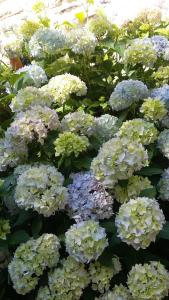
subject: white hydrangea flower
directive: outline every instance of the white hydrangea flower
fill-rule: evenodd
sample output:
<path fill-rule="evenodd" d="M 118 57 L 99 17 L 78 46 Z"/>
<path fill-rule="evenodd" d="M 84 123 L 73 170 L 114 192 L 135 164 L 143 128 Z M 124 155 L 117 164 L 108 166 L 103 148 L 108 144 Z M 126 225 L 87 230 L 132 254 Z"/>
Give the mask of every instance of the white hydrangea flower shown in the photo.
<path fill-rule="evenodd" d="M 159 206 L 158 202 L 154 199 L 143 197 L 139 197 L 135 199 L 130 199 L 130 201 L 121 205 L 119 212 L 116 216 L 115 224 L 117 228 L 118 236 L 121 240 L 132 246 L 137 250 L 141 249 L 139 248 L 145 249 L 149 246 L 151 242 L 155 242 L 156 237 L 159 232 L 162 228 L 165 222 L 165 218 L 162 211 Z"/>
<path fill-rule="evenodd" d="M 99 223 L 93 220 L 87 220 L 89 221 L 84 221 L 80 222 L 77 224 L 72 225 L 65 235 L 66 237 L 65 244 L 66 242 L 66 249 L 70 256 L 74 257 L 75 260 L 85 263 L 89 263 L 92 260 L 97 260 L 97 259 L 102 253 L 104 249 L 108 246 L 108 242 L 106 236 L 105 229 L 99 226 Z"/>
<path fill-rule="evenodd" d="M 61 127 L 62 131 L 68 131 L 83 135 L 90 136 L 93 134 L 95 125 L 95 119 L 92 115 L 88 114 L 83 111 L 75 111 L 77 112 L 69 113 L 65 116 L 64 117 L 61 122 Z"/>
<path fill-rule="evenodd" d="M 69 98 L 71 94 L 76 94 L 76 96 L 82 96 L 86 95 L 87 91 L 87 89 L 86 85 L 79 77 L 66 73 L 67 74 L 59 75 L 53 77 L 49 80 L 48 84 L 42 87 L 41 90 L 49 92 L 54 98 L 56 103 L 60 104 L 58 105 L 63 105 Z"/>
<path fill-rule="evenodd" d="M 103 114 L 102 116 L 95 118 L 95 132 L 94 134 L 101 143 L 105 142 L 112 138 L 119 129 L 118 118 L 114 116 L 107 114 Z"/>
<path fill-rule="evenodd" d="M 95 262 L 90 264 L 89 269 L 89 273 L 92 284 L 92 289 L 100 292 L 101 293 L 107 292 L 110 287 L 110 282 L 113 277 L 121 271 L 121 265 L 118 257 L 116 256 L 115 255 L 112 259 L 113 263 L 113 266 L 108 267 L 103 265 L 98 261 Z"/>
<path fill-rule="evenodd" d="M 131 141 L 137 141 L 144 145 L 147 145 L 152 143 L 156 140 L 157 140 L 158 135 L 158 131 L 154 125 L 153 123 L 145 121 L 146 120 L 137 118 L 132 120 L 126 121 L 123 123 L 117 134 L 118 137 L 124 138 L 131 139 Z"/>
<path fill-rule="evenodd" d="M 103 182 L 106 187 L 113 188 L 116 183 L 120 180 L 127 179 L 131 177 L 135 171 L 139 170 L 143 167 L 148 165 L 148 155 L 147 150 L 144 149 L 143 145 L 135 141 L 128 140 L 126 139 L 114 138 L 103 144 L 99 151 L 98 155 L 94 158 L 91 164 L 91 169 L 97 179 Z"/>
<path fill-rule="evenodd" d="M 68 36 L 69 44 L 71 49 L 75 54 L 79 54 L 88 55 L 94 52 L 97 45 L 97 39 L 93 33 L 86 28 L 78 28 L 70 31 L 67 36 Z"/>
<path fill-rule="evenodd" d="M 169 201 L 169 168 L 167 168 L 163 173 L 158 185 L 159 189 L 159 193 L 160 199 L 164 200 Z"/>
<path fill-rule="evenodd" d="M 125 109 L 129 107 L 134 103 L 136 103 L 143 99 L 148 97 L 149 94 L 147 86 L 142 82 L 138 80 L 134 80 L 130 79 L 131 80 L 124 80 L 117 84 L 115 88 L 110 97 L 109 101 L 110 107 L 111 105 L 112 110 L 119 111 Z"/>
<path fill-rule="evenodd" d="M 32 65 L 28 65 L 21 68 L 16 71 L 16 74 L 26 73 L 30 78 L 32 80 L 32 84 L 30 85 L 34 85 L 36 87 L 40 87 L 47 82 L 47 77 L 45 72 L 42 67 L 39 66 L 35 64 L 30 64 Z"/>
<path fill-rule="evenodd" d="M 169 129 L 167 129 L 163 130 L 159 135 L 158 140 L 158 147 L 164 156 L 169 159 Z"/>
<path fill-rule="evenodd" d="M 38 283 L 39 278 L 43 273 L 44 270 L 49 267 L 50 268 L 56 266 L 59 260 L 59 252 L 60 244 L 58 239 L 56 235 L 50 234 L 44 234 L 37 239 L 32 239 L 20 245 L 15 251 L 14 256 L 12 260 L 8 266 L 8 269 L 14 288 L 18 294 L 24 295 L 31 291 L 31 290 L 35 288 Z"/>
<path fill-rule="evenodd" d="M 54 55 L 58 49 L 61 49 L 67 45 L 67 41 L 66 36 L 62 30 L 58 29 L 54 29 L 46 28 L 42 27 L 37 30 L 31 38 L 29 42 L 29 48 L 30 52 L 33 57 L 42 58 L 46 56 L 47 55 Z"/>
<path fill-rule="evenodd" d="M 97 219 L 95 220 L 109 218 L 113 215 L 113 199 L 111 195 L 107 193 L 102 183 L 97 180 L 91 172 L 81 172 L 72 175 L 73 183 L 68 186 L 69 197 L 68 202 L 68 210 L 70 215 L 73 216 L 76 221 L 80 221 L 90 219 Z"/>
<path fill-rule="evenodd" d="M 153 187 L 151 184 L 150 180 L 146 177 L 145 178 L 141 176 L 134 175 L 130 177 L 128 181 L 127 186 L 124 187 L 117 184 L 114 189 L 115 199 L 121 204 L 126 202 L 139 196 L 142 191 L 146 189 L 149 189 Z"/>
<path fill-rule="evenodd" d="M 41 91 L 41 90 L 35 87 L 27 87 L 25 88 L 20 90 L 17 94 L 12 100 L 10 106 L 10 107 L 13 112 L 17 112 L 24 111 L 31 108 L 31 107 L 39 105 L 44 107 L 45 106 L 49 107 L 52 105 L 53 99 L 49 93 Z"/>
<path fill-rule="evenodd" d="M 89 283 L 89 276 L 85 268 L 84 264 L 78 262 L 73 258 L 69 256 L 68 257 L 68 258 L 61 261 L 61 266 L 49 272 L 48 277 L 48 284 L 50 293 L 49 294 L 48 291 L 47 287 L 42 287 L 39 291 L 36 300 L 47 300 L 51 299 L 64 300 L 79 300 L 83 292 L 83 290 Z M 47 294 L 47 298 L 46 299 L 45 294 Z"/>
<path fill-rule="evenodd" d="M 103 295 L 98 298 L 95 298 L 95 300 L 132 300 L 131 297 L 131 296 L 127 288 L 121 284 L 118 286 L 119 285 L 115 285 L 112 291 L 109 291 Z"/>
<path fill-rule="evenodd" d="M 28 110 L 24 112 L 20 112 L 15 115 L 15 119 L 7 130 L 5 134 L 5 137 L 9 140 L 16 144 L 17 144 L 18 141 L 22 140 L 28 143 L 35 139 L 36 138 L 38 138 L 38 143 L 39 141 L 42 145 L 44 143 L 44 139 L 46 138 L 49 131 L 57 129 L 60 127 L 60 123 L 56 111 L 45 106 L 43 107 L 39 105 L 37 105 Z"/>
<path fill-rule="evenodd" d="M 30 166 L 30 168 L 21 174 L 18 179 L 16 188 L 15 193 L 15 201 L 18 206 L 27 210 L 32 209 L 45 216 L 48 217 L 55 213 L 56 211 L 64 209 L 67 202 L 68 195 L 67 190 L 63 185 L 64 178 L 60 172 L 58 172 L 56 168 L 52 166 L 40 164 L 39 166 Z"/>
<path fill-rule="evenodd" d="M 167 295 L 168 297 L 169 285 L 169 273 L 161 263 L 156 261 L 152 261 L 149 263 L 147 263 L 143 265 L 139 264 L 134 265 L 128 275 L 128 279 L 127 282 L 128 286 L 133 298 L 135 299 L 144 300 L 148 299 L 151 300 L 159 300 L 164 299 Z"/>

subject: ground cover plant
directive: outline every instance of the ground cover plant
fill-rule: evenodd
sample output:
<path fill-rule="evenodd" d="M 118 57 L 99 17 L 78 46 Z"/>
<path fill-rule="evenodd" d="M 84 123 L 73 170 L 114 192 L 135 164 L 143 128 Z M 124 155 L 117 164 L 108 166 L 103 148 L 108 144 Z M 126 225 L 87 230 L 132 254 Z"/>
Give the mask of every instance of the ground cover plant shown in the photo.
<path fill-rule="evenodd" d="M 92 18 L 88 18 L 88 10 L 77 14 L 77 22 L 51 25 L 49 20 L 42 12 L 45 6 L 40 2 L 35 5 L 37 21 L 27 20 L 2 45 L 1 53 L 10 59 L 11 67 L 3 59 L 0 63 L 0 194 L 1 201 L 0 210 L 0 299 L 5 300 L 19 299 L 32 300 L 135 300 L 153 300 L 168 299 L 169 284 L 169 116 L 169 22 L 161 20 L 159 13 L 145 12 L 133 21 L 127 23 L 120 27 L 110 22 L 102 12 L 98 12 Z M 89 10 L 93 1 L 88 1 Z"/>

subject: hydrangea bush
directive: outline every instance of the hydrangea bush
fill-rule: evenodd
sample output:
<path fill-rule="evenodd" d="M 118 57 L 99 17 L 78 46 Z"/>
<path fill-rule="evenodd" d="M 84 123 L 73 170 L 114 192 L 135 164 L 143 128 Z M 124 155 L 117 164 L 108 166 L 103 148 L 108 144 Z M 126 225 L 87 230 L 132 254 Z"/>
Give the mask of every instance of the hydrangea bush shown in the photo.
<path fill-rule="evenodd" d="M 5 64 L 0 61 L 0 213 L 0 300 L 139 300 L 167 300 L 169 296 L 169 133 L 169 22 L 162 20 L 158 12 L 144 12 L 133 21 L 127 22 L 120 27 L 115 24 L 101 11 L 97 11 L 94 16 L 89 18 L 89 12 L 93 1 L 86 0 L 85 12 L 76 14 L 74 23 L 57 21 L 52 23 L 45 12 L 45 4 L 39 2 L 35 5 L 37 17 L 33 20 L 26 19 L 19 29 L 14 28 L 7 45 L 0 50 L 2 55 L 6 55 Z M 7 66 L 8 57 L 12 66 Z"/>

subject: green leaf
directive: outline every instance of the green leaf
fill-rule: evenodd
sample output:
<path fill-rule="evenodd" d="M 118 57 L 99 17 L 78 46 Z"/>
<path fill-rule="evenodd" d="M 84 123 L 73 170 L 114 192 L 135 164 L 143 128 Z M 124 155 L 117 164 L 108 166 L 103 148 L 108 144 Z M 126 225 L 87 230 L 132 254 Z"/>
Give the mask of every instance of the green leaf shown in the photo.
<path fill-rule="evenodd" d="M 30 238 L 30 237 L 26 231 L 24 230 L 18 230 L 8 237 L 8 241 L 9 245 L 17 245 L 24 242 L 28 241 Z"/>
<path fill-rule="evenodd" d="M 144 189 L 140 194 L 139 196 L 142 197 L 155 198 L 157 193 L 156 190 L 156 188 L 154 187 L 152 188 Z"/>
<path fill-rule="evenodd" d="M 38 237 L 40 232 L 42 228 L 42 221 L 40 216 L 37 217 L 33 220 L 31 228 L 32 232 L 34 238 L 37 238 Z"/>
<path fill-rule="evenodd" d="M 164 239 L 169 240 L 169 221 L 167 221 L 164 225 L 158 236 L 158 238 L 160 238 Z"/>
<path fill-rule="evenodd" d="M 86 16 L 85 18 L 85 13 L 83 12 L 79 12 L 75 14 L 75 16 L 81 25 L 82 24 L 83 24 L 85 20 Z"/>
<path fill-rule="evenodd" d="M 87 0 L 88 3 L 93 5 L 94 4 L 94 0 Z"/>
<path fill-rule="evenodd" d="M 155 175 L 159 175 L 163 173 L 163 169 L 154 167 L 146 167 L 142 168 L 139 172 L 137 172 L 138 175 L 149 176 Z"/>
<path fill-rule="evenodd" d="M 19 215 L 14 225 L 14 226 L 18 226 L 23 224 L 29 220 L 33 217 L 33 215 L 32 211 L 27 211 L 24 210 L 20 211 Z"/>
<path fill-rule="evenodd" d="M 111 221 L 103 221 L 101 222 L 101 226 L 105 228 L 106 232 L 113 233 L 117 232 L 116 231 L 115 225 L 113 220 Z"/>

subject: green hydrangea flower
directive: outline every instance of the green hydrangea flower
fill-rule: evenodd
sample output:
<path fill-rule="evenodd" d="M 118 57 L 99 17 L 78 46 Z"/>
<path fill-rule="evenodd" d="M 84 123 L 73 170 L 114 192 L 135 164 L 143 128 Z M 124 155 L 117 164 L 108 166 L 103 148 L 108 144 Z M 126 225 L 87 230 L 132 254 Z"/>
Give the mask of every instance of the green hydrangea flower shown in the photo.
<path fill-rule="evenodd" d="M 131 139 L 131 141 L 137 141 L 144 145 L 147 145 L 152 143 L 156 140 L 158 135 L 158 131 L 153 124 L 142 119 L 132 119 L 134 120 L 125 121 L 122 125 L 117 134 L 118 137 L 124 138 Z"/>
<path fill-rule="evenodd" d="M 165 108 L 165 104 L 159 99 L 147 98 L 149 99 L 145 99 L 141 107 L 140 108 L 140 112 L 143 113 L 145 119 L 148 120 L 156 122 L 157 121 L 161 120 L 165 117 L 167 113 L 167 109 Z"/>
<path fill-rule="evenodd" d="M 115 255 L 112 259 L 113 263 L 113 266 L 107 267 L 103 265 L 98 261 L 95 262 L 90 264 L 89 269 L 89 274 L 91 279 L 92 285 L 92 289 L 101 292 L 99 293 L 103 293 L 106 291 L 110 288 L 110 282 L 113 277 L 121 271 L 121 265 L 118 257 L 116 256 Z"/>
<path fill-rule="evenodd" d="M 169 66 L 160 66 L 157 71 L 153 73 L 153 77 L 155 80 L 157 86 L 161 86 L 165 84 L 168 84 L 169 82 Z"/>
<path fill-rule="evenodd" d="M 1 219 L 0 220 L 0 239 L 5 240 L 6 240 L 6 238 L 7 234 L 11 233 L 10 232 L 10 228 L 11 229 L 9 220 Z"/>
<path fill-rule="evenodd" d="M 119 285 L 115 285 L 112 291 L 108 291 L 107 293 L 103 295 L 98 298 L 95 298 L 95 300 L 132 300 L 131 297 L 130 293 L 129 293 L 128 289 L 121 284 L 118 286 Z"/>
<path fill-rule="evenodd" d="M 48 287 L 42 287 L 39 291 L 36 300 L 52 300 L 50 299 L 56 300 L 79 300 L 83 292 L 83 289 L 89 284 L 90 280 L 89 281 L 89 276 L 85 268 L 84 264 L 78 262 L 73 258 L 69 256 L 68 258 L 61 261 L 61 266 L 49 272 L 48 277 L 48 282 L 49 290 Z"/>
<path fill-rule="evenodd" d="M 49 267 L 50 268 L 56 266 L 59 260 L 59 252 L 60 244 L 58 239 L 55 235 L 51 234 L 44 234 L 37 239 L 32 239 L 20 245 L 16 250 L 13 258 L 8 267 L 8 269 L 14 288 L 18 294 L 24 295 L 31 291 L 31 290 L 35 288 L 38 283 L 39 278 L 43 273 L 44 270 Z"/>
<path fill-rule="evenodd" d="M 89 220 L 87 221 L 83 221 L 73 225 L 70 228 L 66 233 L 66 249 L 70 256 L 74 257 L 76 260 L 81 262 L 88 263 L 92 260 L 97 260 L 97 259 L 102 253 L 106 246 L 107 248 L 108 242 L 106 236 L 105 229 L 99 226 L 99 223 L 93 220 Z"/>
<path fill-rule="evenodd" d="M 167 270 L 165 268 L 160 262 L 152 261 L 150 263 L 142 265 L 138 264 L 134 265 L 128 275 L 128 278 L 127 283 L 130 291 L 134 299 L 145 300 L 147 299 L 152 300 L 158 300 L 162 299 L 167 296 L 168 296 L 169 284 L 169 274 Z"/>
<path fill-rule="evenodd" d="M 91 168 L 94 174 L 97 179 L 103 182 L 106 187 L 113 188 L 116 183 L 120 180 L 127 179 L 131 177 L 135 171 L 139 170 L 143 167 L 148 165 L 148 156 L 147 152 L 142 145 L 136 141 L 132 141 L 129 139 L 114 138 L 103 144 L 99 151 L 98 155 L 92 160 Z"/>
<path fill-rule="evenodd" d="M 119 212 L 116 216 L 115 220 L 115 224 L 117 228 L 118 236 L 121 240 L 132 246 L 137 250 L 141 249 L 139 248 L 146 249 L 150 244 L 150 243 L 155 241 L 157 235 L 162 228 L 165 222 L 165 218 L 162 211 L 159 206 L 158 202 L 154 199 L 144 197 L 140 197 L 135 199 L 132 199 L 127 203 L 122 204 L 119 210 Z"/>
<path fill-rule="evenodd" d="M 87 25 L 90 31 L 94 33 L 97 39 L 100 40 L 104 39 L 108 37 L 110 38 L 114 37 L 115 33 L 115 31 L 113 25 L 103 13 L 97 13 L 94 17 L 90 19 Z"/>
<path fill-rule="evenodd" d="M 85 136 L 79 136 L 76 134 L 72 132 L 66 132 L 59 134 L 59 136 L 55 141 L 54 143 L 55 147 L 55 156 L 63 156 L 68 157 L 73 154 L 76 156 L 74 157 L 78 157 L 80 153 L 86 151 L 89 146 L 89 141 L 87 137 Z"/>
<path fill-rule="evenodd" d="M 127 186 L 123 187 L 118 184 L 115 186 L 114 191 L 115 197 L 118 202 L 122 204 L 129 201 L 131 199 L 133 199 L 139 196 L 142 191 L 146 189 L 152 188 L 152 186 L 150 181 L 146 176 L 145 178 L 141 176 L 134 175 L 130 177 L 128 181 Z"/>

